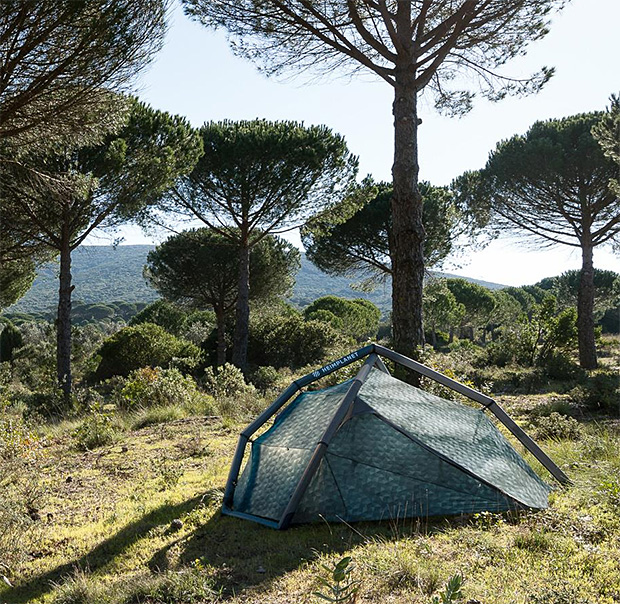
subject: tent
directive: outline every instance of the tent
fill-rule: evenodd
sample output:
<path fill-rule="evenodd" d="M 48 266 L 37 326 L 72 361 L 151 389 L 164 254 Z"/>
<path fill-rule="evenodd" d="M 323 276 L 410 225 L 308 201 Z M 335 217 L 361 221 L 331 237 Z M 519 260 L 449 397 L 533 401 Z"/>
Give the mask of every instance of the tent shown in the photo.
<path fill-rule="evenodd" d="M 296 381 L 264 412 L 243 431 L 239 439 L 225 491 L 222 513 L 285 530 L 290 524 L 324 520 L 345 522 L 473 513 L 547 507 L 550 487 L 541 480 L 486 415 L 491 412 L 562 484 L 569 479 L 494 400 L 415 361 L 379 345 L 371 344 Z M 381 357 L 426 376 L 482 405 L 478 408 L 435 396 L 391 376 Z M 366 359 L 355 378 L 321 390 L 302 392 L 280 412 L 289 400 L 305 386 L 359 359 Z M 252 437 L 275 415 L 272 425 L 251 441 Z"/>

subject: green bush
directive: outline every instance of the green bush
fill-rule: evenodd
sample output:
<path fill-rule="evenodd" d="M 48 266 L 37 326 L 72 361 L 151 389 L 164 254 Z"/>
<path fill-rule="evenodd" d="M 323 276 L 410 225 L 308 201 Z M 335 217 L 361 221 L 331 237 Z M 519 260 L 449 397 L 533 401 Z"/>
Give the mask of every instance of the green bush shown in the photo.
<path fill-rule="evenodd" d="M 573 418 L 553 411 L 549 416 L 541 416 L 537 418 L 535 436 L 539 439 L 566 439 L 575 440 L 581 437 L 582 431 L 581 425 Z"/>
<path fill-rule="evenodd" d="M 251 324 L 249 357 L 251 362 L 256 365 L 270 365 L 277 368 L 287 367 L 297 368 L 322 361 L 333 347 L 340 344 L 345 338 L 328 323 L 313 320 L 305 321 L 298 313 L 287 316 L 272 316 L 262 317 Z"/>
<path fill-rule="evenodd" d="M 581 384 L 569 392 L 571 399 L 577 404 L 592 410 L 599 410 L 620 411 L 620 374 L 615 371 L 601 371 L 594 374 Z"/>
<path fill-rule="evenodd" d="M 24 343 L 21 331 L 9 321 L 4 327 L 0 333 L 0 362 L 5 362 L 13 360 L 13 352 L 18 348 L 22 347 Z"/>
<path fill-rule="evenodd" d="M 129 325 L 134 326 L 146 323 L 150 323 L 158 325 L 173 335 L 179 335 L 186 322 L 188 313 L 171 302 L 160 299 L 148 305 L 130 320 Z"/>
<path fill-rule="evenodd" d="M 330 324 L 333 328 L 339 330 L 343 330 L 345 326 L 343 319 L 339 317 L 330 310 L 323 309 L 319 309 L 311 312 L 305 312 L 304 315 L 307 321 L 311 320 L 318 321 Z"/>
<path fill-rule="evenodd" d="M 199 363 L 201 356 L 200 350 L 196 345 L 171 335 L 160 326 L 150 323 L 144 323 L 139 325 L 124 328 L 105 341 L 99 350 L 100 361 L 94 376 L 98 380 L 106 379 L 115 375 L 126 376 L 133 370 L 144 367 L 165 367 L 174 366 L 186 371 L 194 367 Z"/>
<path fill-rule="evenodd" d="M 280 375 L 275 367 L 269 366 L 260 366 L 250 374 L 250 381 L 259 391 L 264 392 L 274 387 L 278 382 L 280 378 Z"/>
<path fill-rule="evenodd" d="M 133 371 L 128 377 L 120 380 L 115 387 L 112 393 L 112 401 L 122 408 L 127 409 L 142 409 L 154 407 L 163 407 L 172 405 L 181 406 L 192 412 L 203 413 L 210 415 L 214 414 L 214 401 L 211 397 L 199 391 L 194 380 L 188 376 L 184 376 L 177 368 L 168 369 L 144 367 Z"/>
<path fill-rule="evenodd" d="M 49 389 L 37 391 L 19 396 L 18 399 L 25 403 L 28 417 L 37 416 L 41 416 L 47 418 L 57 418 L 67 415 L 76 410 L 76 401 L 72 397 L 70 406 L 68 407 L 65 401 L 64 396 L 61 390 L 57 388 L 49 388 Z"/>
<path fill-rule="evenodd" d="M 73 433 L 78 448 L 85 451 L 112 444 L 118 441 L 122 433 L 122 427 L 112 414 L 98 409 L 93 409 L 80 425 Z"/>
<path fill-rule="evenodd" d="M 216 368 L 210 367 L 206 367 L 202 380 L 202 384 L 206 392 L 217 399 L 229 397 L 233 397 L 245 394 L 250 394 L 254 392 L 254 387 L 250 385 L 246 384 L 243 374 L 240 369 L 233 365 L 227 363 L 222 366 Z"/>
<path fill-rule="evenodd" d="M 544 366 L 545 372 L 551 379 L 564 380 L 579 380 L 584 378 L 586 374 L 580 367 L 565 354 L 560 352 L 552 352 L 546 360 Z"/>
<path fill-rule="evenodd" d="M 380 311 L 375 305 L 364 299 L 347 299 L 332 295 L 328 295 L 317 299 L 304 310 L 304 316 L 307 321 L 316 320 L 326 322 L 346 335 L 360 341 L 376 337 L 379 325 Z"/>

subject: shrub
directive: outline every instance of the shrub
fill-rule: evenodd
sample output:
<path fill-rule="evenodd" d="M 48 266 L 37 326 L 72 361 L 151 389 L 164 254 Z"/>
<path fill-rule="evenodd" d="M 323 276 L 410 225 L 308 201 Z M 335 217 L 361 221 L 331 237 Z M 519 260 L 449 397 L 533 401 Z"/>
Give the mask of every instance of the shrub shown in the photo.
<path fill-rule="evenodd" d="M 620 409 L 620 374 L 614 371 L 601 371 L 591 376 L 583 383 L 571 390 L 569 394 L 574 402 L 587 408 L 594 410 L 608 410 L 612 411 Z"/>
<path fill-rule="evenodd" d="M 100 361 L 95 374 L 96 379 L 101 380 L 109 378 L 115 375 L 127 376 L 131 371 L 143 367 L 167 367 L 173 365 L 183 370 L 188 370 L 196 366 L 200 359 L 201 355 L 200 349 L 192 343 L 178 338 L 168 333 L 160 326 L 150 323 L 144 323 L 139 325 L 124 328 L 106 340 L 99 350 Z"/>
<path fill-rule="evenodd" d="M 317 299 L 305 309 L 304 316 L 307 321 L 317 320 L 326 322 L 340 330 L 346 335 L 360 341 L 375 337 L 379 328 L 380 311 L 375 305 L 364 299 L 348 299 L 330 295 Z"/>
<path fill-rule="evenodd" d="M 277 370 L 271 366 L 261 366 L 251 373 L 250 378 L 250 382 L 260 391 L 264 392 L 274 387 L 278 383 L 280 376 Z"/>
<path fill-rule="evenodd" d="M 87 417 L 83 420 L 81 424 L 73 433 L 78 448 L 85 451 L 115 443 L 120 437 L 123 429 L 111 414 L 94 408 Z"/>
<path fill-rule="evenodd" d="M 297 368 L 316 363 L 324 359 L 332 347 L 341 343 L 343 338 L 332 326 L 324 322 L 312 320 L 306 321 L 298 314 L 293 314 L 288 316 L 272 316 L 262 317 L 251 326 L 250 337 L 250 360 L 257 365 L 270 365 L 277 368 L 286 367 Z"/>
<path fill-rule="evenodd" d="M 75 410 L 75 399 L 72 397 L 69 407 L 65 401 L 64 396 L 61 390 L 57 388 L 50 388 L 43 390 L 37 391 L 22 395 L 20 398 L 26 406 L 28 417 L 35 416 L 41 416 L 47 418 L 56 418 L 66 415 Z"/>
<path fill-rule="evenodd" d="M 0 362 L 12 361 L 13 355 L 14 350 L 23 346 L 24 341 L 20 330 L 9 321 L 4 327 L 0 333 Z"/>
<path fill-rule="evenodd" d="M 583 370 L 564 353 L 556 352 L 552 352 L 546 360 L 544 366 L 546 373 L 551 379 L 564 380 L 576 380 L 583 379 L 586 375 L 584 370 Z"/>
<path fill-rule="evenodd" d="M 227 363 L 222 366 L 216 368 L 206 367 L 202 380 L 202 384 L 206 392 L 217 399 L 247 394 L 254 392 L 254 387 L 250 385 L 246 384 L 243 374 L 240 369 L 233 365 Z"/>
<path fill-rule="evenodd" d="M 178 335 L 184 326 L 187 318 L 187 313 L 182 309 L 171 302 L 161 299 L 150 304 L 143 309 L 130 320 L 129 325 L 134 326 L 146 323 L 150 323 L 158 325 L 173 335 Z"/>
<path fill-rule="evenodd" d="M 311 311 L 304 314 L 306 321 L 313 320 L 318 321 L 330 324 L 334 328 L 338 330 L 344 329 L 345 325 L 343 319 L 339 317 L 330 310 L 322 309 Z"/>
<path fill-rule="evenodd" d="M 549 416 L 540 416 L 536 421 L 536 427 L 535 436 L 539 439 L 565 439 L 574 440 L 579 439 L 582 433 L 581 425 L 573 418 L 553 411 Z"/>
<path fill-rule="evenodd" d="M 199 391 L 194 380 L 190 376 L 185 376 L 177 369 L 166 369 L 145 367 L 133 371 L 127 378 L 120 380 L 113 390 L 112 399 L 119 407 L 127 409 L 162 407 L 173 405 L 182 406 L 192 412 L 202 412 L 210 415 L 214 413 L 214 402 L 212 398 Z"/>
<path fill-rule="evenodd" d="M 39 390 L 56 385 L 56 336 L 53 326 L 49 323 L 39 323 L 31 322 L 20 325 L 20 330 L 24 339 L 24 346 L 13 351 L 13 378 L 32 390 Z"/>

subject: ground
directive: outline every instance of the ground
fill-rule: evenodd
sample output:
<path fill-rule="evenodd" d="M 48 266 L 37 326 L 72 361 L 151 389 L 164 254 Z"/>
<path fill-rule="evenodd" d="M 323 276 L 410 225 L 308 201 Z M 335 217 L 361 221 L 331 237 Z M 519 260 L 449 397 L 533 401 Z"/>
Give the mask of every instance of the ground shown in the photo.
<path fill-rule="evenodd" d="M 8 604 L 35 602 L 112 604 L 123 603 L 213 602 L 285 604 L 317 602 L 318 575 L 326 575 L 319 563 L 333 564 L 346 554 L 354 559 L 353 577 L 361 582 L 358 603 L 426 603 L 455 572 L 465 576 L 464 597 L 488 604 L 610 604 L 620 602 L 620 427 L 604 417 L 588 424 L 577 438 L 545 440 L 543 446 L 574 481 L 572 486 L 552 492 L 549 510 L 515 516 L 480 514 L 466 518 L 397 520 L 381 523 L 301 526 L 282 533 L 249 522 L 219 515 L 221 498 L 239 426 L 216 418 L 192 417 L 134 430 L 112 445 L 84 452 L 77 449 L 71 426 L 58 426 L 45 437 L 41 505 L 32 512 L 40 539 L 12 587 L 0 587 L 0 602 Z M 504 396 L 500 402 L 521 417 L 549 401 L 544 397 Z M 543 469 L 533 464 L 542 477 L 552 481 Z"/>

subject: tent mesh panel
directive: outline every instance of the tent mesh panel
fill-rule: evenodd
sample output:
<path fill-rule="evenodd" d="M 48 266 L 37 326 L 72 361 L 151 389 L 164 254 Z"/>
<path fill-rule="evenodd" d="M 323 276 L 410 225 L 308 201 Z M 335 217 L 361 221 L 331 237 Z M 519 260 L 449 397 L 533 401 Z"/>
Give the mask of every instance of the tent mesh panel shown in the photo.
<path fill-rule="evenodd" d="M 546 508 L 549 488 L 530 468 L 482 411 L 426 393 L 373 368 L 357 397 L 375 412 L 355 415 L 340 428 L 332 440 L 295 513 L 294 522 L 314 521 L 319 519 L 355 521 L 507 510 L 524 505 L 536 508 Z M 235 490 L 233 508 L 238 511 L 279 521 L 322 435 L 332 419 L 350 385 L 349 381 L 327 389 L 300 395 L 277 417 L 272 427 L 252 443 L 251 451 Z"/>
<path fill-rule="evenodd" d="M 475 409 L 457 402 L 446 400 L 404 383 L 378 370 L 373 370 L 360 390 L 359 396 L 380 414 L 424 444 L 468 470 L 481 479 L 493 485 L 506 494 L 529 507 L 546 508 L 550 488 L 541 480 L 489 419 L 481 409 Z"/>
<path fill-rule="evenodd" d="M 334 415 L 350 385 L 350 380 L 336 386 L 319 391 L 302 393 L 277 417 L 272 427 L 252 443 L 250 455 L 235 490 L 233 504 L 235 510 L 275 520 L 279 520 L 317 444 Z"/>

